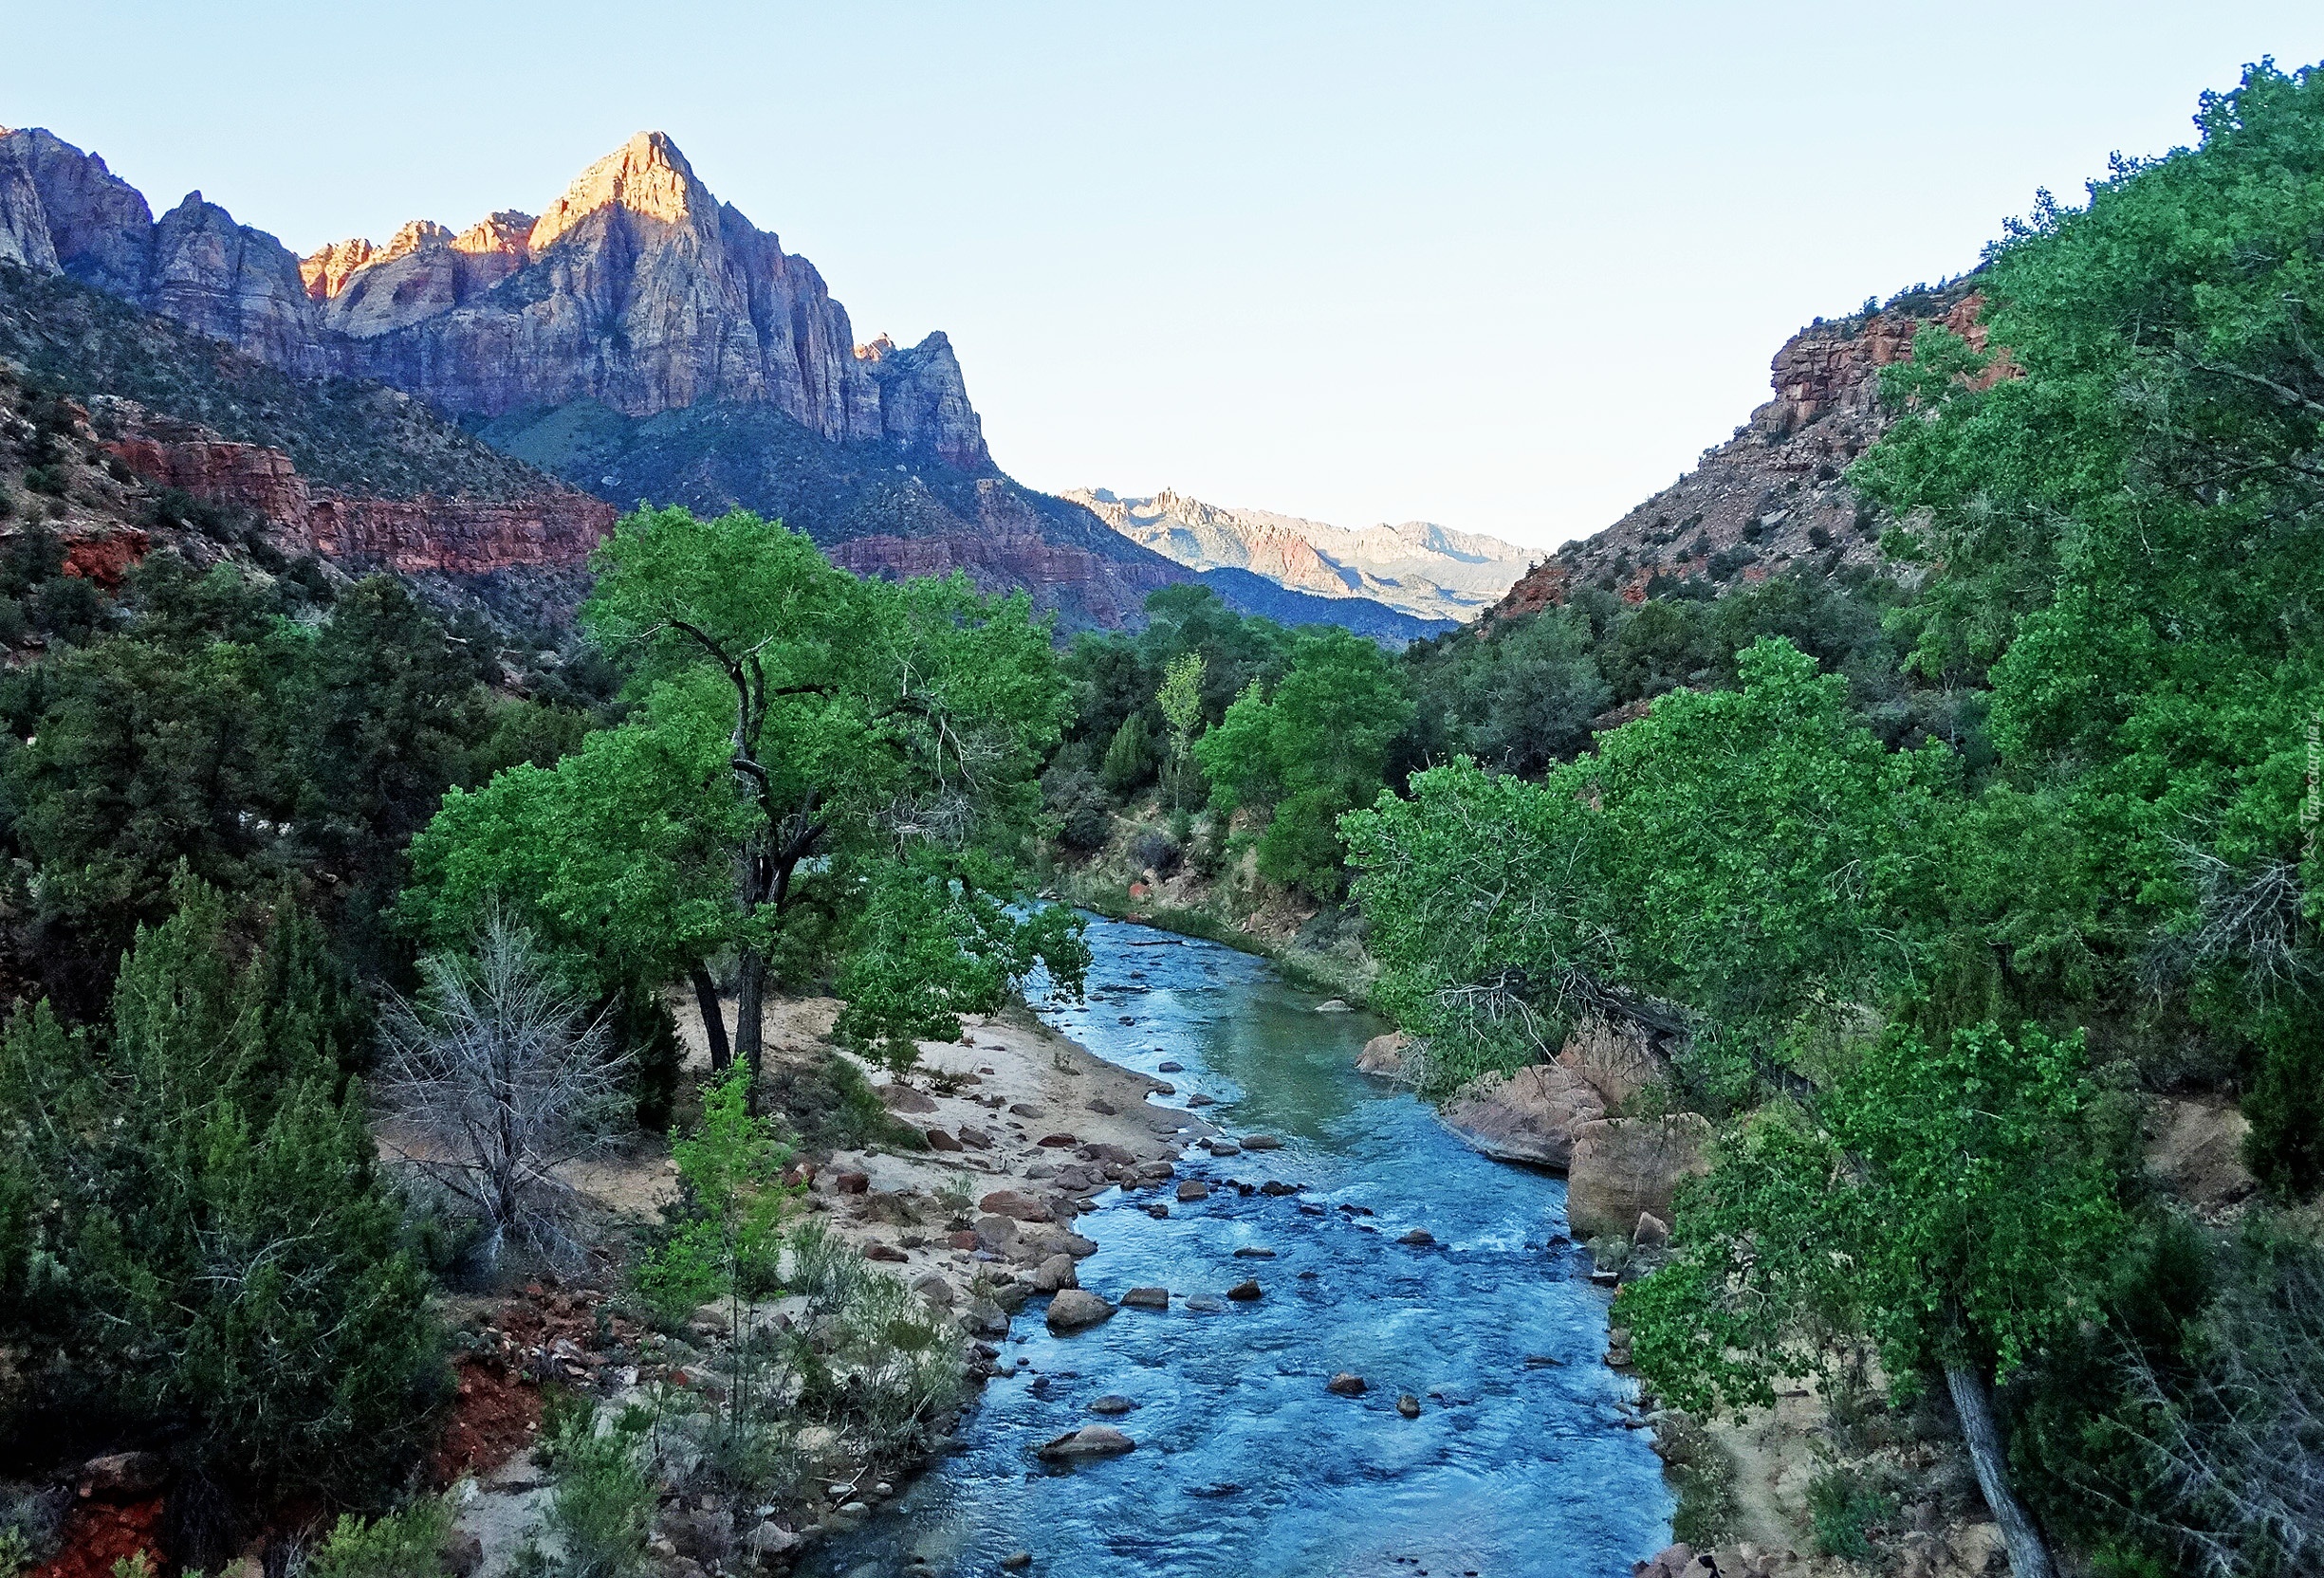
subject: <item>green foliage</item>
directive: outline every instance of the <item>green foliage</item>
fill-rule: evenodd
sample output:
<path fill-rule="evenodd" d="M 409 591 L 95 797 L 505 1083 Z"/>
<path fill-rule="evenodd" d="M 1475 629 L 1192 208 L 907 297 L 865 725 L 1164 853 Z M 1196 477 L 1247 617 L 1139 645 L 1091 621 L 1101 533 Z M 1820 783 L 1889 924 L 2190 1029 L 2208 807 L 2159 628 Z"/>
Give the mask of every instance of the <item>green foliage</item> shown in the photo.
<path fill-rule="evenodd" d="M 1941 866 L 1950 761 L 1942 747 L 1892 754 L 1850 716 L 1844 683 L 1780 640 L 1761 640 L 1740 658 L 1741 690 L 1672 694 L 1647 716 L 1601 737 L 1599 753 L 1559 767 L 1537 786 L 1462 761 L 1414 775 L 1408 801 L 1389 798 L 1343 821 L 1370 928 L 1368 945 L 1384 966 L 1376 1000 L 1429 1044 L 1432 1081 L 1442 1084 L 1553 1054 L 1572 1012 L 1616 1002 L 1671 1002 L 1702 1027 L 1701 1050 L 1772 1067 L 1800 1037 L 1845 1023 L 1854 1008 L 1910 982 L 1923 943 L 1918 908 Z"/>
<path fill-rule="evenodd" d="M 1106 788 L 1118 796 L 1128 796 L 1153 780 L 1161 761 L 1149 733 L 1143 712 L 1133 712 L 1122 722 L 1106 748 L 1099 775 Z"/>
<path fill-rule="evenodd" d="M 2259 65 L 2235 92 L 2204 99 L 2200 145 L 2155 160 L 2119 160 L 2077 211 L 2047 199 L 1990 254 L 1983 351 L 1932 327 L 1890 376 L 1889 394 L 1914 409 L 1851 475 L 1898 517 L 1925 511 L 1931 557 L 1945 567 L 1923 597 L 1914 664 L 1924 673 L 1990 670 L 1994 736 L 2014 784 L 2044 802 L 2089 965 L 2083 998 L 2096 1008 L 2157 986 L 2232 1049 L 2249 1046 L 2275 996 L 2315 967 L 2314 859 L 2300 840 L 2306 726 L 2324 702 L 2324 628 L 2311 541 L 2319 504 L 2317 400 L 2324 388 L 2312 349 L 2324 209 L 2324 79 Z"/>
<path fill-rule="evenodd" d="M 559 1554 L 549 1558 L 536 1543 L 528 1543 L 513 1570 L 555 1578 L 630 1578 L 647 1569 L 648 1542 L 659 1492 L 645 1464 L 644 1422 L 624 1416 L 601 1427 L 594 1408 L 583 1406 L 565 1415 L 547 1445 L 555 1483 L 543 1523 L 557 1544 Z"/>
<path fill-rule="evenodd" d="M 2310 1000 L 2280 1004 L 2260 1028 L 2263 1059 L 2257 1080 L 2241 1105 L 2251 1127 L 2244 1145 L 2245 1161 L 2268 1191 L 2282 1201 L 2305 1201 L 2324 1188 L 2324 1007 Z"/>
<path fill-rule="evenodd" d="M 1804 1114 L 1771 1111 L 1729 1133 L 1711 1177 L 1687 1193 L 1677 1212 L 1673 1263 L 1623 1292 L 1618 1302 L 1641 1372 L 1664 1398 L 1696 1412 L 1772 1405 L 1774 1379 L 1829 1373 L 1834 1354 L 1858 1334 L 1874 1343 L 1892 1384 L 1908 1387 L 1936 1367 L 1964 1367 L 2006 1375 L 2076 1335 L 2099 1312 L 2109 1267 L 2128 1237 L 2094 1127 L 2095 1099 L 2078 1040 L 2055 1041 L 2034 1029 L 2013 1039 L 1989 1025 L 1962 1030 L 1939 1047 L 1901 1032 L 1884 1037 Z"/>
<path fill-rule="evenodd" d="M 627 516 L 599 552 L 597 588 L 581 616 L 599 640 L 641 663 L 636 715 L 548 767 L 514 766 L 477 793 L 452 796 L 412 853 L 416 880 L 402 901 L 406 922 L 424 936 L 460 929 L 491 895 L 515 908 L 598 990 L 661 982 L 729 954 L 738 962 L 738 1043 L 756 1062 L 757 1005 L 770 968 L 791 980 L 831 969 L 853 998 L 845 1033 L 897 1055 L 913 1038 L 951 1038 L 966 1004 L 989 1002 L 1055 944 L 1052 967 L 1070 977 L 1079 932 L 1060 917 L 1010 915 L 1041 803 L 1037 766 L 1061 735 L 1065 701 L 1049 638 L 1024 598 L 982 598 L 964 580 L 865 581 L 835 569 L 804 537 L 740 511 L 708 521 L 673 508 Z"/>
<path fill-rule="evenodd" d="M 1872 1554 L 1871 1529 L 1896 1515 L 1896 1501 L 1867 1482 L 1860 1473 L 1836 1466 L 1817 1476 L 1808 1485 L 1807 1499 L 1817 1545 L 1824 1554 L 1862 1562 Z"/>
<path fill-rule="evenodd" d="M 220 1481 L 272 1494 L 299 1489 L 362 1498 L 416 1455 L 441 1360 L 424 1277 L 401 1247 L 401 1211 L 378 1180 L 359 1087 L 343 1083 L 338 1067 L 350 1052 L 326 1035 L 339 1020 L 313 973 L 266 962 L 301 948 L 299 927 L 283 916 L 257 961 L 236 967 L 225 901 L 196 879 L 181 877 L 171 919 L 138 934 L 122 969 L 108 1038 L 65 1030 L 45 1003 L 19 1013 L 0 1046 L 0 1100 L 13 1207 L 0 1209 L 9 1242 L 9 1337 L 60 1355 L 29 1404 L 36 1410 L 96 1410 L 138 1429 L 166 1422 L 183 1433 L 195 1464 Z"/>
<path fill-rule="evenodd" d="M 792 1196 L 781 1180 L 793 1153 L 768 1120 L 749 1114 L 747 1074 L 740 1069 L 702 1090 L 703 1116 L 693 1134 L 673 1146 L 683 1191 L 667 1242 L 642 1258 L 633 1275 L 641 1299 L 666 1324 L 680 1324 L 701 1305 L 720 1297 L 733 1298 L 772 1282 L 781 1225 Z"/>
<path fill-rule="evenodd" d="M 1413 708 L 1392 666 L 1374 644 L 1334 627 L 1312 627 L 1297 635 L 1289 670 L 1270 696 L 1254 681 L 1193 748 L 1212 787 L 1211 809 L 1223 815 L 1245 808 L 1269 814 L 1258 849 L 1258 868 L 1265 875 L 1324 896 L 1337 895 L 1342 884 L 1337 818 L 1381 793 L 1392 746 L 1411 722 Z"/>
<path fill-rule="evenodd" d="M 353 1514 L 341 1514 L 322 1545 L 308 1557 L 305 1571 L 309 1578 L 416 1578 L 437 1570 L 452 1523 L 452 1507 L 440 1497 L 424 1497 L 399 1511 L 367 1521 Z"/>

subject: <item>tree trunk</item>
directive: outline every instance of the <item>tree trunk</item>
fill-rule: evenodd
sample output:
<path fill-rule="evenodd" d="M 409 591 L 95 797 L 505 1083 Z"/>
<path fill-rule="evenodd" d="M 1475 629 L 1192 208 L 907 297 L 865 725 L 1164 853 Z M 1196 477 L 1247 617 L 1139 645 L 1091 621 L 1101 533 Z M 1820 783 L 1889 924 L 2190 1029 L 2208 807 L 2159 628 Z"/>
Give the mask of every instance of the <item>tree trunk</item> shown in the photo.
<path fill-rule="evenodd" d="M 762 1002 L 765 963 L 755 948 L 743 948 L 739 953 L 737 975 L 737 1013 L 735 1055 L 747 1063 L 748 1071 L 747 1086 L 747 1111 L 755 1117 L 759 1111 L 759 1087 L 762 1072 Z"/>
<path fill-rule="evenodd" d="M 696 961 L 689 972 L 703 1021 L 713 1073 L 723 1073 L 730 1066 L 732 1059 L 725 1025 L 723 1010 L 716 985 L 705 963 Z"/>
<path fill-rule="evenodd" d="M 2011 1490 L 2001 1435 L 1993 1414 L 1989 1387 L 1980 1369 L 1957 1364 L 1946 1367 L 1945 1374 L 1980 1487 L 2001 1532 L 2015 1578 L 2054 1578 L 2055 1570 L 2039 1530 Z"/>

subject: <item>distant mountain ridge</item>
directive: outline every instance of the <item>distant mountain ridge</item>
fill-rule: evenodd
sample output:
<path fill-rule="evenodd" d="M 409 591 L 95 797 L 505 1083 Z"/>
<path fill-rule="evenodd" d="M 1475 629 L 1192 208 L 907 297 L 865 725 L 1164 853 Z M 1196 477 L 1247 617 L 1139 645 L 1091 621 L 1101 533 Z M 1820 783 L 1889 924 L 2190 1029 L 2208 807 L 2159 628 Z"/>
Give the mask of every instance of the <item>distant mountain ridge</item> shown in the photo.
<path fill-rule="evenodd" d="M 304 379 L 369 378 L 414 395 L 501 448 L 619 507 L 649 502 L 780 515 L 859 573 L 899 575 L 964 570 L 986 590 L 1025 589 L 1067 629 L 1136 623 L 1150 591 L 1190 578 L 1190 569 L 1109 528 L 1085 507 L 1023 487 L 994 465 L 950 340 L 940 332 L 902 348 L 881 336 L 862 344 L 817 269 L 708 190 L 668 136 L 646 131 L 587 168 L 539 215 L 506 208 L 458 231 L 428 219 L 404 223 L 384 245 L 355 237 L 301 257 L 194 192 L 161 217 L 102 161 L 43 130 L 0 131 L 0 261 L 67 278 L 174 321 Z M 1391 640 L 1408 615 L 1347 598 L 1287 603 L 1278 592 L 1227 578 L 1220 594 L 1244 613 L 1295 609 Z"/>
<path fill-rule="evenodd" d="M 1119 534 L 1195 571 L 1245 570 L 1290 591 L 1325 598 L 1368 598 L 1425 620 L 1463 621 L 1490 607 L 1528 572 L 1537 557 L 1515 544 L 1423 522 L 1352 529 L 1270 511 L 1217 505 L 1166 489 L 1149 498 L 1128 498 L 1096 487 L 1072 490 L 1061 496 L 1087 506 Z"/>

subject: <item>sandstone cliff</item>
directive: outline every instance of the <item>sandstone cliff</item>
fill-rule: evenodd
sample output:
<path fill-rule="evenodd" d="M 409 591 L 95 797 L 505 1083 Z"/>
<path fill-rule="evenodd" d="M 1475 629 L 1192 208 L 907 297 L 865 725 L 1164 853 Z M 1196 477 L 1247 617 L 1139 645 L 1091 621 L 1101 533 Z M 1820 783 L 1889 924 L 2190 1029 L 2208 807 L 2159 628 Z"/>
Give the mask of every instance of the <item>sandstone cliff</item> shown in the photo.
<path fill-rule="evenodd" d="M 1527 551 L 1491 537 L 1461 533 L 1424 521 L 1354 530 L 1268 511 L 1222 507 L 1167 490 L 1150 498 L 1123 498 L 1104 489 L 1079 489 L 1062 496 L 1090 508 L 1120 534 L 1198 572 L 1227 568 L 1250 572 L 1291 591 L 1336 598 L 1369 598 L 1425 620 L 1466 620 L 1490 605 L 1526 572 Z"/>
<path fill-rule="evenodd" d="M 1653 589 L 1701 576 L 1718 590 L 1764 578 L 1769 573 L 1803 564 L 1868 563 L 1876 559 L 1880 521 L 1841 477 L 1845 467 L 1884 433 L 1891 418 L 1878 399 L 1880 370 L 1904 358 L 1920 327 L 1935 321 L 1982 344 L 1982 298 L 1966 282 L 1907 292 L 1876 311 L 1811 325 L 1786 342 L 1772 361 L 1774 397 L 1757 409 L 1731 439 L 1706 451 L 1694 468 L 1598 534 L 1564 547 L 1516 583 L 1493 612 L 1506 617 L 1561 602 L 1576 586 L 1596 585 L 1639 602 Z"/>
<path fill-rule="evenodd" d="M 940 334 L 906 352 L 883 340 L 858 347 L 847 316 L 814 267 L 710 193 L 668 137 L 644 132 L 584 172 L 540 217 L 505 210 L 457 233 L 429 220 L 406 223 L 385 246 L 354 238 L 298 260 L 271 234 L 244 226 L 195 192 L 156 222 L 142 197 L 96 158 L 39 129 L 0 134 L 0 258 L 64 272 L 303 376 L 331 372 L 371 377 L 415 394 L 452 415 L 494 415 L 587 398 L 633 416 L 710 401 L 766 402 L 823 437 L 922 448 L 967 472 L 993 468 L 955 357 Z"/>

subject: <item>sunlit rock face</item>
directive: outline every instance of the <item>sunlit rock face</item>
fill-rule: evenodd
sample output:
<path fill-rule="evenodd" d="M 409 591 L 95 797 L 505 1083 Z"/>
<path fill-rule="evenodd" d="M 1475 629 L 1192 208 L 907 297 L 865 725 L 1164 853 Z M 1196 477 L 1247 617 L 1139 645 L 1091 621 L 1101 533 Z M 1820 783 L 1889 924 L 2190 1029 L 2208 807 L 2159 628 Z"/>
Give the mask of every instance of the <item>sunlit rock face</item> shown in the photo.
<path fill-rule="evenodd" d="M 456 232 L 432 220 L 410 221 L 384 245 L 355 237 L 300 257 L 194 193 L 157 223 L 143 198 L 95 157 L 36 129 L 0 135 L 0 258 L 68 273 L 302 375 L 333 372 L 379 378 L 455 415 L 488 416 L 588 399 L 631 416 L 713 401 L 768 403 L 826 439 L 885 439 L 973 473 L 993 469 L 957 360 L 941 334 L 907 350 L 881 339 L 861 347 L 817 269 L 709 192 L 667 136 L 645 132 L 588 168 L 539 217 L 507 209 Z"/>

